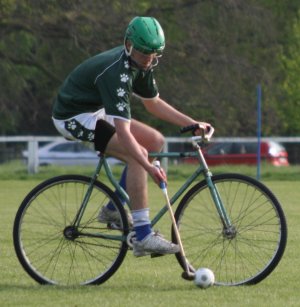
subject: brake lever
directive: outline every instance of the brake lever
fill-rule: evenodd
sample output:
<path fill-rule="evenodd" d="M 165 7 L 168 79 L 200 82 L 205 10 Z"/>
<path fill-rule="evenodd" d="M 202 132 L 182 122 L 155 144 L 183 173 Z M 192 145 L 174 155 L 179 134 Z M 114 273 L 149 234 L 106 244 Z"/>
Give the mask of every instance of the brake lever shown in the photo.
<path fill-rule="evenodd" d="M 207 133 L 205 133 L 205 129 L 200 128 L 202 133 L 201 134 L 200 136 L 195 136 L 191 137 L 192 142 L 196 142 L 201 141 L 203 142 L 208 141 L 206 142 L 210 141 L 211 138 L 214 132 L 214 127 L 213 129 L 212 125 Z"/>
<path fill-rule="evenodd" d="M 207 132 L 204 136 L 204 137 L 208 142 L 210 140 L 214 133 L 215 130 L 211 125 L 209 131 L 207 131 Z"/>

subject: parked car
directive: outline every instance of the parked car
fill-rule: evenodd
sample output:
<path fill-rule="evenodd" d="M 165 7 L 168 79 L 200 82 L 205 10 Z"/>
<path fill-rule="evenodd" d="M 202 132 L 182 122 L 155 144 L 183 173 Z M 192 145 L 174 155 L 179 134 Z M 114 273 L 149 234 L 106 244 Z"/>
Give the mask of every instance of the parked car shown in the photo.
<path fill-rule="evenodd" d="M 244 164 L 253 165 L 257 164 L 257 146 L 258 146 L 256 142 L 221 142 L 219 143 L 213 143 L 203 149 L 203 153 L 209 166 L 213 166 L 225 164 Z M 289 166 L 288 158 L 288 154 L 284 147 L 280 144 L 276 142 L 272 141 L 262 141 L 260 147 L 261 161 L 265 161 L 275 166 Z M 189 159 L 185 162 L 192 163 L 196 163 L 195 159 Z"/>
<path fill-rule="evenodd" d="M 79 142 L 67 141 L 55 141 L 41 147 L 38 151 L 39 165 L 96 165 L 99 160 L 99 158 L 96 151 L 88 146 L 87 144 Z M 109 164 L 118 164 L 123 162 L 114 158 L 108 158 Z M 28 159 L 28 151 L 23 151 L 22 154 L 24 158 Z"/>

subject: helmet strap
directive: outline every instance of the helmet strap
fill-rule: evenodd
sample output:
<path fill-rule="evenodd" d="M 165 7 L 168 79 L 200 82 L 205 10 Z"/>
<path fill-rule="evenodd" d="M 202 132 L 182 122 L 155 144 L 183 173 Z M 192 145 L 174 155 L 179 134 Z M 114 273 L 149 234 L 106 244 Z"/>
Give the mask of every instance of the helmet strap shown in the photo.
<path fill-rule="evenodd" d="M 159 62 L 157 55 L 153 60 L 151 67 L 152 68 L 157 66 Z"/>
<path fill-rule="evenodd" d="M 133 60 L 131 56 L 133 48 L 132 44 L 131 46 L 130 44 L 129 50 L 127 49 L 126 42 L 127 40 L 126 39 L 124 40 L 125 54 L 129 57 L 131 57 L 131 61 L 139 68 L 139 67 L 138 63 Z M 153 60 L 153 61 L 151 65 L 147 70 L 147 71 L 157 66 L 159 62 L 158 57 L 162 57 L 160 56 L 156 56 Z"/>
<path fill-rule="evenodd" d="M 131 56 L 132 50 L 133 50 L 133 46 L 131 44 L 128 51 L 126 44 L 127 40 L 125 37 L 124 42 L 124 46 L 125 52 L 127 56 Z"/>
<path fill-rule="evenodd" d="M 133 47 L 131 46 L 128 51 L 125 45 L 125 53 L 129 58 L 131 55 Z"/>
<path fill-rule="evenodd" d="M 130 57 L 130 59 L 133 65 L 139 69 L 145 72 L 146 72 L 152 69 L 157 66 L 159 62 L 158 57 L 155 57 L 153 60 L 152 64 L 145 70 L 141 68 L 137 62 L 132 59 L 132 57 Z M 129 53 L 128 50 L 127 52 Z"/>

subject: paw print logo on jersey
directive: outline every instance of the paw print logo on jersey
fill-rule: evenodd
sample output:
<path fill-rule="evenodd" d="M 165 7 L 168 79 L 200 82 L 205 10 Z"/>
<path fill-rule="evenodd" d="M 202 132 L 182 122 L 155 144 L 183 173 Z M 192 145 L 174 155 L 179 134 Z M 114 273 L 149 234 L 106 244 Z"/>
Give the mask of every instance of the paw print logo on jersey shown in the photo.
<path fill-rule="evenodd" d="M 118 88 L 117 90 L 117 94 L 119 97 L 123 97 L 125 94 L 125 90 L 121 88 Z"/>
<path fill-rule="evenodd" d="M 126 74 L 121 74 L 120 77 L 121 82 L 124 82 L 125 83 L 129 80 L 129 76 Z"/>
<path fill-rule="evenodd" d="M 129 63 L 126 59 L 126 61 L 124 61 L 124 67 L 127 69 L 129 69 L 130 65 L 129 67 Z"/>
<path fill-rule="evenodd" d="M 126 106 L 127 105 L 123 102 L 119 102 L 116 106 L 117 106 L 117 109 L 121 112 L 123 112 L 125 110 Z"/>

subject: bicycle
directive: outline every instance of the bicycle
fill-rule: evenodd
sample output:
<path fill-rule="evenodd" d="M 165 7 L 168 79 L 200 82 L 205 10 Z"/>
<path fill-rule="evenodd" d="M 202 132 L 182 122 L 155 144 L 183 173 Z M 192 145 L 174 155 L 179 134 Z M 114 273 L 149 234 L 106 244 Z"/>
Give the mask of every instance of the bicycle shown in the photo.
<path fill-rule="evenodd" d="M 16 214 L 13 230 L 14 247 L 18 258 L 25 271 L 36 281 L 41 284 L 70 285 L 87 285 L 104 283 L 118 270 L 132 244 L 134 233 L 129 227 L 124 207 L 112 189 L 97 179 L 102 168 L 111 183 L 130 206 L 129 197 L 114 177 L 105 156 L 101 155 L 94 174 L 90 177 L 79 175 L 62 175 L 47 180 L 39 184 L 25 197 Z M 207 165 L 202 151 L 203 137 L 195 136 L 191 138 L 194 150 L 189 152 L 153 153 L 151 155 L 158 158 L 169 157 L 177 158 L 190 157 L 198 157 L 199 164 L 195 170 L 170 199 L 171 206 L 183 195 L 175 211 L 175 218 L 186 254 L 185 260 L 180 253 L 175 255 L 180 265 L 184 270 L 187 258 L 191 269 L 202 267 L 208 267 L 215 273 L 215 285 L 228 286 L 250 285 L 256 284 L 266 278 L 275 268 L 283 256 L 287 240 L 287 226 L 285 216 L 280 204 L 272 192 L 263 183 L 244 175 L 231 173 L 212 175 Z M 120 216 L 120 224 L 100 224 L 97 219 L 100 208 L 111 200 Z M 164 204 L 151 221 L 153 227 L 169 209 Z M 183 128 L 182 132 L 191 131 L 196 127 L 191 126 Z M 172 227 L 171 236 L 173 242 L 178 243 Z M 200 175 L 204 178 L 191 186 Z"/>

